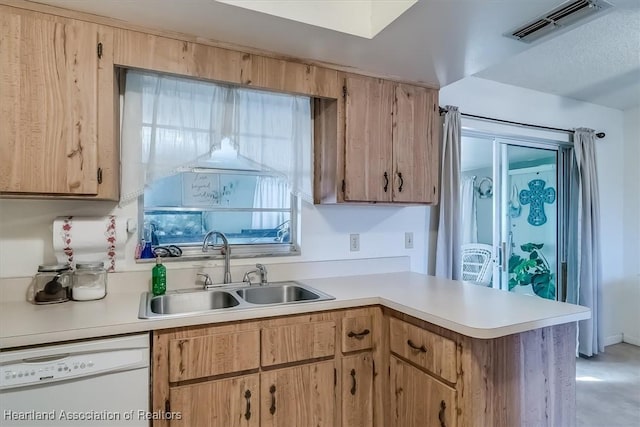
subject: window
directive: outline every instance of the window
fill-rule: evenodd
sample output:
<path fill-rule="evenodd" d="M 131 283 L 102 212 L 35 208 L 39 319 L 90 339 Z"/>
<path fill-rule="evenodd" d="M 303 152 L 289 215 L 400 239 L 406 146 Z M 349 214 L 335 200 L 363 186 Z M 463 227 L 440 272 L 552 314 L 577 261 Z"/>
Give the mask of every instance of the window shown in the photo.
<path fill-rule="evenodd" d="M 124 99 L 122 137 L 122 185 L 123 203 L 140 198 L 141 215 L 144 226 L 142 238 L 156 246 L 177 245 L 186 253 L 201 254 L 200 247 L 207 232 L 215 230 L 223 232 L 234 247 L 233 254 L 264 255 L 296 251 L 297 204 L 299 199 L 311 199 L 311 115 L 310 98 L 265 92 L 167 76 L 128 71 Z"/>

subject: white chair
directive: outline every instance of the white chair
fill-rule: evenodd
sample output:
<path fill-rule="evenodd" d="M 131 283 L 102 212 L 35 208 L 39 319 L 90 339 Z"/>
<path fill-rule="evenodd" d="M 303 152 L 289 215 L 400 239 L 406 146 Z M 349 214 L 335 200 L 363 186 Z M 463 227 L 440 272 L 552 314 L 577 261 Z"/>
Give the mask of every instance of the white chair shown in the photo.
<path fill-rule="evenodd" d="M 461 280 L 489 286 L 491 282 L 493 270 L 491 267 L 492 255 L 492 248 L 490 245 L 474 243 L 472 244 L 463 244 L 461 250 L 462 254 L 461 271 Z"/>

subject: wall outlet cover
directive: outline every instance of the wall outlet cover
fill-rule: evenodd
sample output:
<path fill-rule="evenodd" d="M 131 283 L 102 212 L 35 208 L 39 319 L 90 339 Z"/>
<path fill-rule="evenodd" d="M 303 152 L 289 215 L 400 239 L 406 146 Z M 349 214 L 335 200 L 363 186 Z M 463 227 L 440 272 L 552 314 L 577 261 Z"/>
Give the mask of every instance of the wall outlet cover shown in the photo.
<path fill-rule="evenodd" d="M 405 249 L 411 249 L 414 247 L 413 232 L 405 232 Z"/>
<path fill-rule="evenodd" d="M 350 251 L 359 251 L 360 249 L 360 247 L 359 234 L 350 234 Z"/>

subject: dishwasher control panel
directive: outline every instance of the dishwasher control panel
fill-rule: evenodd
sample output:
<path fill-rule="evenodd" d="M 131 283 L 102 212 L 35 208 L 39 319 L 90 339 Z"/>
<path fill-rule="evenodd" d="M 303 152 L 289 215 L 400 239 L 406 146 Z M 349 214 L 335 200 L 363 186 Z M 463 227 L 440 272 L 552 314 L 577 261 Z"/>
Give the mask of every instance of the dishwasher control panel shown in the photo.
<path fill-rule="evenodd" d="M 89 353 L 71 354 L 61 354 L 35 358 L 18 360 L 4 363 L 0 366 L 0 389 L 31 385 L 38 383 L 52 382 L 109 372 L 131 369 L 148 364 L 146 349 L 133 348 Z"/>

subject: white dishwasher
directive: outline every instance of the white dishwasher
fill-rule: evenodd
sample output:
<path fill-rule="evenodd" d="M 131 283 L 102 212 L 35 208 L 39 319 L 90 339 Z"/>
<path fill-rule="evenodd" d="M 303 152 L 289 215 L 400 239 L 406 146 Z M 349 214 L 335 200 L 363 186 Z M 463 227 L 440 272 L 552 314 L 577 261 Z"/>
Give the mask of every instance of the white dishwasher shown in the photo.
<path fill-rule="evenodd" d="M 138 334 L 127 336 L 0 352 L 0 426 L 45 426 L 148 426 L 153 415 L 149 412 L 149 334 Z"/>

